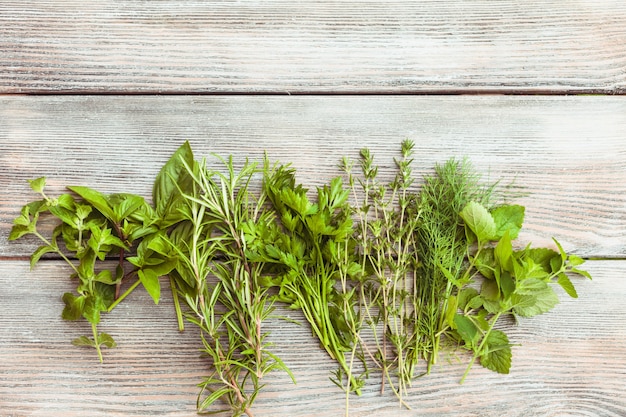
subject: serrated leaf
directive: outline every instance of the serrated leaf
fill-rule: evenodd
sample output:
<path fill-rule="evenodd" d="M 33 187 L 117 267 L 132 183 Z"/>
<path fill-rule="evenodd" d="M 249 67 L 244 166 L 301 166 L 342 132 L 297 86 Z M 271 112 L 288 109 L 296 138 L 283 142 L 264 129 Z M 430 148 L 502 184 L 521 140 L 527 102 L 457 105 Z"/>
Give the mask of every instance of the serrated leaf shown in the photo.
<path fill-rule="evenodd" d="M 482 366 L 493 371 L 503 374 L 508 374 L 511 366 L 512 353 L 508 338 L 504 332 L 494 329 L 489 334 L 485 342 L 485 346 L 486 352 L 480 356 L 480 361 Z"/>
<path fill-rule="evenodd" d="M 558 304 L 558 297 L 554 291 L 548 285 L 544 288 L 519 297 L 534 297 L 534 302 L 531 306 L 529 303 L 520 303 L 514 307 L 514 312 L 523 317 L 531 317 L 548 312 Z M 517 299 L 513 298 L 513 302 Z"/>
<path fill-rule="evenodd" d="M 518 205 L 506 205 L 495 208 L 491 213 L 496 225 L 496 229 L 495 238 L 498 239 L 504 236 L 507 231 L 511 239 L 516 239 L 518 236 L 523 224 L 524 219 L 525 207 Z"/>
<path fill-rule="evenodd" d="M 53 246 L 49 245 L 42 245 L 37 248 L 32 254 L 30 258 L 30 268 L 33 269 L 36 264 L 44 254 L 49 253 L 56 252 L 57 250 L 58 249 Z"/>
<path fill-rule="evenodd" d="M 106 333 L 99 333 L 98 337 L 98 341 L 101 346 L 104 346 L 108 348 L 115 348 L 117 345 L 113 338 L 108 334 Z"/>
<path fill-rule="evenodd" d="M 32 190 L 38 193 L 43 193 L 43 191 L 46 185 L 46 177 L 42 177 L 32 180 L 28 180 L 30 186 Z"/>
<path fill-rule="evenodd" d="M 65 320 L 71 321 L 80 319 L 82 316 L 84 305 L 84 296 L 77 297 L 73 294 L 69 293 L 65 293 L 62 298 L 65 305 L 64 309 L 62 313 L 62 318 Z"/>
<path fill-rule="evenodd" d="M 80 336 L 80 337 L 73 340 L 72 339 L 72 343 L 74 346 L 83 347 L 95 347 L 96 345 L 94 341 L 90 338 L 86 336 Z"/>
<path fill-rule="evenodd" d="M 570 297 L 574 298 L 578 298 L 578 295 L 576 290 L 573 284 L 569 278 L 565 273 L 562 273 L 558 275 L 557 282 L 565 291 Z"/>
<path fill-rule="evenodd" d="M 496 224 L 492 216 L 484 206 L 476 202 L 470 202 L 463 209 L 460 214 L 466 225 L 476 236 L 479 242 L 486 242 L 495 238 L 496 231 Z"/>

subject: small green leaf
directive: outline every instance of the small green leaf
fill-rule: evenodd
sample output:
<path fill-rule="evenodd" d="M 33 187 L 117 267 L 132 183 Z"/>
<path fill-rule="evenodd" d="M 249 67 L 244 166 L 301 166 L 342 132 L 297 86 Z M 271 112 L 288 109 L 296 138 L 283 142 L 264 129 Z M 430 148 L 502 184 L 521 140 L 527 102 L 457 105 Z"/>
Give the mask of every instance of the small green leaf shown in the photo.
<path fill-rule="evenodd" d="M 574 266 L 574 267 L 577 266 L 581 265 L 585 262 L 584 259 L 578 256 L 574 255 L 569 255 L 567 259 L 569 265 Z"/>
<path fill-rule="evenodd" d="M 80 319 L 82 316 L 84 305 L 85 298 L 82 296 L 77 297 L 73 294 L 69 293 L 65 293 L 62 298 L 63 302 L 65 303 L 65 307 L 62 313 L 62 318 L 65 320 L 71 321 Z"/>
<path fill-rule="evenodd" d="M 495 208 L 491 213 L 496 225 L 496 229 L 495 238 L 499 239 L 504 236 L 507 231 L 511 239 L 516 239 L 521 229 L 524 220 L 525 208 L 519 205 L 505 205 Z"/>
<path fill-rule="evenodd" d="M 571 268 L 570 272 L 575 273 L 581 275 L 591 280 L 592 278 L 591 274 L 588 271 L 579 269 L 577 268 Z"/>
<path fill-rule="evenodd" d="M 496 232 L 496 224 L 493 217 L 485 207 L 479 203 L 475 202 L 470 202 L 463 209 L 460 214 L 466 225 L 476 236 L 479 242 L 483 243 L 494 239 Z"/>
<path fill-rule="evenodd" d="M 32 254 L 30 258 L 30 268 L 33 269 L 36 264 L 44 254 L 48 253 L 57 252 L 57 248 L 51 245 L 42 245 L 37 248 Z"/>
<path fill-rule="evenodd" d="M 38 193 L 43 193 L 43 191 L 46 185 L 46 177 L 42 177 L 32 180 L 28 180 L 29 183 L 32 190 Z"/>
<path fill-rule="evenodd" d="M 106 333 L 99 333 L 98 337 L 98 341 L 101 346 L 104 346 L 108 348 L 115 348 L 117 345 L 113 338 L 108 334 Z"/>
<path fill-rule="evenodd" d="M 494 257 L 500 267 L 503 271 L 507 271 L 514 274 L 514 265 L 513 267 L 514 260 L 512 256 L 513 254 L 512 243 L 508 232 L 505 232 L 504 236 L 500 239 L 494 250 Z"/>
<path fill-rule="evenodd" d="M 86 336 L 80 336 L 80 337 L 73 340 L 72 339 L 72 343 L 74 346 L 83 347 L 95 347 L 96 345 L 94 341 L 90 338 Z"/>
<path fill-rule="evenodd" d="M 575 288 L 573 284 L 569 278 L 565 273 L 560 273 L 557 278 L 557 282 L 565 291 L 570 297 L 574 298 L 578 298 L 578 295 Z"/>

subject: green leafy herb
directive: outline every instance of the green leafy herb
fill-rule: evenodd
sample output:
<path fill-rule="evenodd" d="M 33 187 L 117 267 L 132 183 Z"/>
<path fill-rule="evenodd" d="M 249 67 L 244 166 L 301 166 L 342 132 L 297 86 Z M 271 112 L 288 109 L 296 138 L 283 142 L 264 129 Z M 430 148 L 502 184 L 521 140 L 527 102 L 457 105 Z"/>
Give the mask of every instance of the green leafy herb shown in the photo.
<path fill-rule="evenodd" d="M 415 269 L 417 264 L 414 230 L 420 220 L 420 213 L 416 211 L 415 195 L 409 191 L 413 183 L 411 164 L 414 143 L 407 140 L 402 143 L 401 152 L 402 158 L 395 161 L 398 172 L 392 182 L 384 184 L 377 180 L 378 169 L 369 150 L 363 148 L 360 153 L 361 176 L 352 173 L 352 162 L 344 158 L 343 169 L 348 175 L 350 185 L 354 192 L 355 204 L 352 209 L 359 222 L 354 236 L 358 244 L 357 251 L 361 257 L 360 285 L 362 314 L 375 336 L 376 348 L 375 362 L 384 374 L 380 390 L 384 392 L 385 380 L 404 405 L 403 397 L 414 376 L 414 370 L 419 358 L 418 342 L 419 334 L 413 303 Z M 379 325 L 383 330 L 378 336 Z M 360 190 L 355 189 L 358 181 Z"/>
<path fill-rule="evenodd" d="M 267 231 L 276 228 L 274 213 L 265 206 L 265 197 L 254 198 L 248 188 L 252 177 L 259 172 L 255 164 L 246 162 L 241 170 L 236 172 L 231 158 L 222 162 L 228 173 L 224 174 L 207 168 L 206 161 L 191 164 L 183 163 L 192 181 L 191 193 L 181 189 L 185 204 L 177 207 L 185 220 L 176 227 L 166 239 L 170 245 L 169 250 L 162 253 L 177 257 L 178 262 L 173 274 L 178 294 L 182 294 L 191 311 L 189 319 L 201 329 L 205 354 L 212 359 L 213 373 L 200 384 L 202 390 L 198 398 L 198 409 L 203 412 L 220 399 L 225 401 L 234 416 L 245 414 L 252 416 L 251 407 L 262 386 L 261 380 L 269 372 L 278 369 L 291 373 L 280 359 L 269 350 L 271 346 L 262 325 L 274 310 L 273 303 L 262 283 L 264 263 L 250 258 L 246 247 L 254 242 L 255 235 L 263 238 Z M 217 277 L 217 282 L 210 282 L 211 275 Z"/>

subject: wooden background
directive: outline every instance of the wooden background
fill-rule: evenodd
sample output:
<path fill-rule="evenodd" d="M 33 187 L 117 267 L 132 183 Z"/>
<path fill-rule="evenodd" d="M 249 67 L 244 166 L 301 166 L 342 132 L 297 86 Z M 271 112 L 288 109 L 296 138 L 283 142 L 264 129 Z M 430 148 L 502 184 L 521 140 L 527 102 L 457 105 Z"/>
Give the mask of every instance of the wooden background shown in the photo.
<path fill-rule="evenodd" d="M 157 307 L 142 290 L 105 317 L 101 328 L 118 339 L 118 348 L 105 351 L 105 364 L 98 364 L 94 352 L 73 347 L 70 340 L 89 331 L 86 324 L 61 321 L 62 294 L 74 287 L 61 260 L 47 259 L 30 272 L 27 259 L 38 243 L 32 240 L 6 241 L 13 220 L 22 205 L 34 198 L 25 180 L 47 175 L 51 195 L 62 193 L 66 185 L 87 185 L 104 192 L 127 191 L 149 196 L 156 171 L 184 140 L 190 140 L 198 157 L 214 152 L 241 161 L 247 156 L 260 159 L 265 150 L 272 159 L 295 164 L 302 182 L 318 186 L 337 174 L 340 156 L 356 157 L 361 147 L 370 147 L 387 175 L 403 138 L 416 141 L 415 171 L 421 175 L 450 157 L 469 157 L 484 177 L 509 181 L 528 194 L 519 201 L 527 207 L 527 219 L 519 242 L 549 245 L 554 235 L 569 252 L 585 257 L 594 281 L 574 280 L 581 298 L 573 301 L 560 292 L 562 301 L 550 314 L 523 321 L 509 331 L 514 347 L 511 375 L 499 375 L 476 366 L 463 386 L 458 384 L 468 357 L 444 358 L 430 376 L 415 380 L 408 400 L 414 411 L 403 410 L 391 394 L 380 395 L 374 377 L 360 398 L 351 397 L 351 416 L 626 416 L 626 98 L 626 3 L 620 0 L 500 1 L 472 0 L 432 1 L 243 1 L 175 0 L 144 1 L 10 0 L 0 2 L 0 416 L 195 416 L 196 385 L 207 372 L 207 365 L 199 356 L 200 343 L 192 328 L 178 334 L 168 296 Z M 344 413 L 344 395 L 327 379 L 334 365 L 316 345 L 306 326 L 268 322 L 277 353 L 295 373 L 297 386 L 285 374 L 271 374 L 255 405 L 256 416 L 338 416 Z"/>

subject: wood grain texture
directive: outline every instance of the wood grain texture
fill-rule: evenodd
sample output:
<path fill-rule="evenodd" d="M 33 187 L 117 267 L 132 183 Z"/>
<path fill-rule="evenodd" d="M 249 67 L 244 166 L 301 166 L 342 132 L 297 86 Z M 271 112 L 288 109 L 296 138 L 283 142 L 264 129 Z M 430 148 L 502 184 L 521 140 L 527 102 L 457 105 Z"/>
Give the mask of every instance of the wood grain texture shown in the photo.
<path fill-rule="evenodd" d="M 626 250 L 626 102 L 618 97 L 504 97 L 500 96 L 430 97 L 309 97 L 94 97 L 86 96 L 32 97 L 0 96 L 0 216 L 0 257 L 28 256 L 39 243 L 29 239 L 7 243 L 11 220 L 17 216 L 22 205 L 36 197 L 25 180 L 48 176 L 50 195 L 62 193 L 67 185 L 87 185 L 106 193 L 127 191 L 150 197 L 155 174 L 183 140 L 190 140 L 198 158 L 214 152 L 224 157 L 232 154 L 239 164 L 247 157 L 261 162 L 265 151 L 272 161 L 293 162 L 302 183 L 314 188 L 341 173 L 338 166 L 342 156 L 357 158 L 360 147 L 370 147 L 381 166 L 381 175 L 392 178 L 393 157 L 398 155 L 400 142 L 407 137 L 417 143 L 414 167 L 417 179 L 432 172 L 434 164 L 455 157 L 468 156 L 485 179 L 514 185 L 514 190 L 529 193 L 518 201 L 528 207 L 521 241 L 550 246 L 553 235 L 569 250 L 582 256 L 624 258 Z"/>
<path fill-rule="evenodd" d="M 26 261 L 0 261 L 0 299 L 4 301 L 0 314 L 0 416 L 194 416 L 198 382 L 207 373 L 208 365 L 199 355 L 200 343 L 193 326 L 179 334 L 167 288 L 159 306 L 155 306 L 145 291 L 139 290 L 104 318 L 100 328 L 117 338 L 119 347 L 105 351 L 105 364 L 98 364 L 94 351 L 71 346 L 70 340 L 90 331 L 84 322 L 65 322 L 59 317 L 62 309 L 61 293 L 72 290 L 68 267 L 57 261 L 44 261 L 31 272 Z M 594 277 L 593 281 L 575 279 L 580 296 L 576 301 L 559 292 L 561 303 L 551 313 L 522 321 L 518 326 L 505 325 L 512 343 L 522 343 L 513 349 L 513 365 L 510 375 L 499 375 L 476 366 L 463 386 L 458 384 L 468 358 L 461 352 L 457 359 L 446 356 L 430 375 L 415 380 L 407 398 L 414 410 L 410 413 L 400 408 L 390 391 L 380 396 L 377 375 L 373 375 L 361 397 L 350 397 L 351 416 L 457 416 L 510 417 L 575 415 L 580 416 L 623 416 L 626 412 L 626 344 L 626 326 L 624 320 L 615 320 L 626 315 L 626 280 L 626 261 L 590 261 L 586 266 Z M 307 327 L 271 319 L 267 325 L 275 351 L 289 366 L 298 380 L 294 386 L 286 374 L 271 373 L 255 407 L 257 417 L 339 416 L 344 410 L 344 395 L 327 379 L 335 366 L 318 347 Z M 284 310 L 293 319 L 302 319 L 298 312 Z"/>
<path fill-rule="evenodd" d="M 287 0 L 243 1 L 167 0 L 146 2 L 142 1 L 98 0 L 91 1 L 9 0 L 0 3 L 0 93 L 128 93 L 346 93 L 519 92 L 542 93 L 586 92 L 619 93 L 626 92 L 626 3 L 619 0 L 568 0 L 514 1 L 462 0 L 444 1 L 295 1 Z"/>

